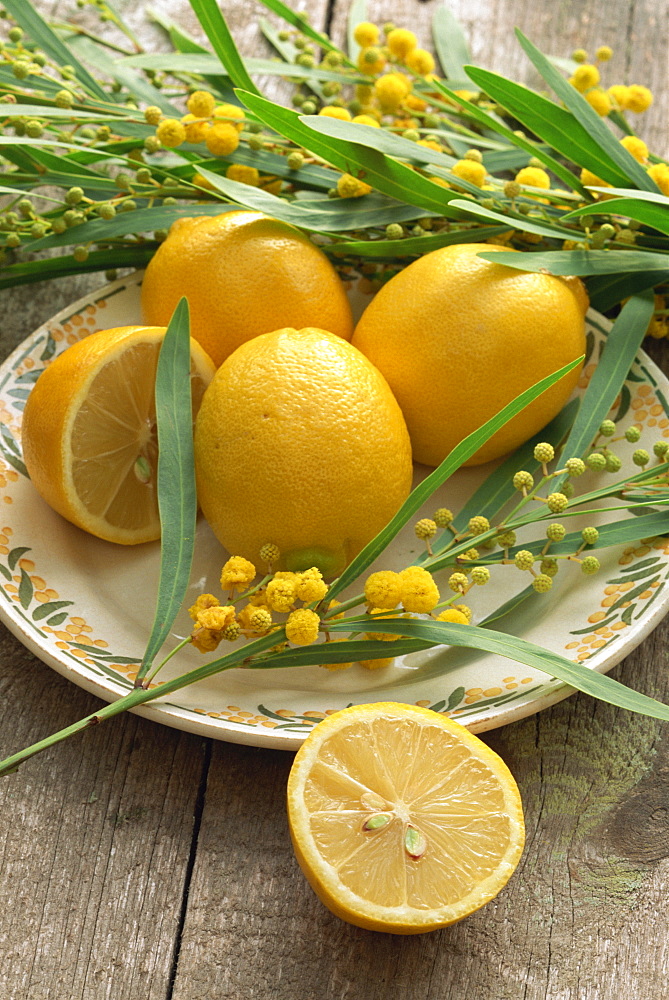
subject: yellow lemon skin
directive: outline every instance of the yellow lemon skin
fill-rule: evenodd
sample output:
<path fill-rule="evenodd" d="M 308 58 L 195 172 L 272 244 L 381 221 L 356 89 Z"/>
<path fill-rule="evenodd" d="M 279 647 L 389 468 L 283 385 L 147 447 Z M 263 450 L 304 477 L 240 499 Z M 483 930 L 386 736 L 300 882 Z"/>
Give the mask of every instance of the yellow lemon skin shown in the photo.
<path fill-rule="evenodd" d="M 383 377 L 361 353 L 341 338 L 318 328 L 283 329 L 262 335 L 239 347 L 221 366 L 205 394 L 195 427 L 195 455 L 198 495 L 202 510 L 220 542 L 231 553 L 255 561 L 262 546 L 271 541 L 282 551 L 279 568 L 296 571 L 316 566 L 329 578 L 337 574 L 398 510 L 411 489 L 412 469 L 410 442 L 402 414 Z"/>
<path fill-rule="evenodd" d="M 181 297 L 185 295 L 189 301 L 192 336 L 201 344 L 217 366 L 239 346 L 253 337 L 287 326 L 299 328 L 316 324 L 349 341 L 353 332 L 352 314 L 344 286 L 327 257 L 297 228 L 258 212 L 232 211 L 216 216 L 202 216 L 177 220 L 147 267 L 142 286 L 141 303 L 143 321 L 166 326 Z"/>
<path fill-rule="evenodd" d="M 488 746 L 458 723 L 423 707 L 391 702 L 352 706 L 332 714 L 314 728 L 296 754 L 288 780 L 287 805 L 289 828 L 297 861 L 319 900 L 340 919 L 365 929 L 403 935 L 430 932 L 465 918 L 495 897 L 513 874 L 522 854 L 525 837 L 522 803 L 516 782 L 503 761 Z M 415 857 L 405 851 L 405 832 L 410 825 L 424 840 Z M 370 818 L 385 816 L 389 822 L 373 831 L 365 827 Z"/>
<path fill-rule="evenodd" d="M 426 254 L 391 279 L 367 306 L 356 328 L 352 342 L 384 374 L 403 411 L 411 437 L 415 461 L 436 467 L 464 437 L 476 429 L 524 390 L 584 354 L 587 295 L 581 280 L 515 270 L 477 257 L 478 252 L 500 252 L 505 248 L 476 243 L 450 246 Z M 579 380 L 579 365 L 498 431 L 466 464 L 480 464 L 509 453 L 541 429 L 561 410 Z"/>
<path fill-rule="evenodd" d="M 98 331 L 73 344 L 49 364 L 38 378 L 27 401 L 22 421 L 22 448 L 25 463 L 35 489 L 52 508 L 76 526 L 100 538 L 121 544 L 134 544 L 155 540 L 161 535 L 156 491 L 157 447 L 154 392 L 156 365 L 166 328 L 131 326 Z M 197 342 L 191 339 L 191 381 L 194 413 L 216 368 Z"/>

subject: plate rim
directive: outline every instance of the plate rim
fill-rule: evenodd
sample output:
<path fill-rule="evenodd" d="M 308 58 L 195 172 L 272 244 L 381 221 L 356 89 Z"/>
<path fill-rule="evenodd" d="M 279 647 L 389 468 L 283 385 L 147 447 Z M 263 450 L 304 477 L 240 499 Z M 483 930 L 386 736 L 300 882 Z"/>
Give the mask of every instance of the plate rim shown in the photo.
<path fill-rule="evenodd" d="M 227 742 L 272 749 L 297 750 L 312 729 L 297 733 L 284 730 L 252 728 L 220 717 L 215 718 L 190 708 L 157 700 L 131 709 L 133 713 L 172 728 Z M 87 672 L 83 661 L 59 659 L 24 627 L 19 616 L 10 614 L 15 605 L 11 602 L 0 601 L 0 620 L 15 637 L 35 656 L 66 679 L 107 703 L 112 703 L 128 691 L 121 681 L 116 685 L 111 677 L 106 677 L 104 683 Z M 53 327 L 80 313 L 88 306 L 133 286 L 140 286 L 145 271 L 136 271 L 91 290 L 50 317 L 24 338 L 0 363 L 0 373 L 10 372 L 49 331 Z M 551 681 L 542 683 L 543 692 L 512 707 L 501 706 L 474 720 L 454 718 L 474 733 L 482 733 L 529 717 L 569 697 L 578 690 L 565 683 Z M 611 646 L 606 658 L 597 663 L 597 653 L 591 657 L 592 669 L 602 673 L 608 673 L 647 638 L 669 611 L 669 587 L 663 600 L 657 601 L 652 611 L 618 644 Z M 669 378 L 642 348 L 635 357 L 669 390 Z M 608 320 L 597 313 L 596 317 L 608 324 Z M 142 322 L 128 325 L 149 326 Z"/>

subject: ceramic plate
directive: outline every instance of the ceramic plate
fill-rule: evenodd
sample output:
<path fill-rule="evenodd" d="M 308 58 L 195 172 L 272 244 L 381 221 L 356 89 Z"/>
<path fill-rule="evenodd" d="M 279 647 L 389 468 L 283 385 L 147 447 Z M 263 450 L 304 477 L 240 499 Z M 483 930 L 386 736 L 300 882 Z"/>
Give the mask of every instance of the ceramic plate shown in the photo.
<path fill-rule="evenodd" d="M 100 541 L 66 522 L 43 502 L 29 482 L 21 459 L 20 434 L 23 405 L 40 371 L 71 343 L 97 329 L 138 323 L 140 275 L 133 275 L 85 297 L 38 329 L 0 367 L 0 617 L 17 637 L 41 659 L 80 686 L 110 702 L 129 690 L 151 626 L 159 568 L 159 543 L 127 548 Z M 471 650 L 443 647 L 398 658 L 393 666 L 371 672 L 357 665 L 348 671 L 330 672 L 318 666 L 262 671 L 232 670 L 137 710 L 139 714 L 171 726 L 222 740 L 294 750 L 320 718 L 349 704 L 389 699 L 428 707 L 452 715 L 476 733 L 500 726 L 543 709 L 573 692 L 568 686 L 506 658 Z M 503 629 L 603 672 L 614 666 L 656 626 L 669 607 L 669 539 L 661 538 L 628 547 L 602 550 L 600 574 L 585 578 L 574 565 L 562 569 L 550 594 L 525 602 L 504 619 Z M 644 354 L 640 354 L 611 416 L 642 427 L 641 444 L 616 446 L 627 468 L 634 469 L 630 456 L 635 447 L 651 447 L 659 437 L 669 438 L 669 388 L 666 378 Z M 227 556 L 200 518 L 188 605 L 203 591 L 217 592 L 220 569 Z M 478 620 L 527 583 L 527 576 L 511 567 L 498 567 L 486 587 L 475 589 L 471 602 Z M 457 510 L 491 469 L 463 469 L 438 492 L 433 504 Z M 418 544 L 410 526 L 398 537 L 378 568 L 400 569 L 416 556 Z M 170 677 L 205 662 L 201 655 L 189 647 L 171 661 L 163 675 Z M 591 358 L 595 357 L 607 322 L 595 315 L 589 316 Z M 175 624 L 174 642 L 188 634 L 191 622 L 184 611 Z M 586 386 L 595 366 L 590 360 L 582 375 L 580 391 Z M 578 484 L 592 485 L 596 477 L 589 472 Z M 416 469 L 417 479 L 428 470 Z"/>

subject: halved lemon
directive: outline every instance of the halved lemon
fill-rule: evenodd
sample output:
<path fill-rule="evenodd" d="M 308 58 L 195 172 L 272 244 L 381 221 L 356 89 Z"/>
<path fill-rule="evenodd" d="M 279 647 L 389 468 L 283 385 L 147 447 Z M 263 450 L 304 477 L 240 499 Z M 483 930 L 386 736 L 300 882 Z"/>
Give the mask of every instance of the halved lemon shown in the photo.
<path fill-rule="evenodd" d="M 45 501 L 73 524 L 101 538 L 123 544 L 134 544 L 156 539 L 161 534 L 156 491 L 157 445 L 154 387 L 158 355 L 166 330 L 161 327 L 133 326 L 98 331 L 71 345 L 40 374 L 26 403 L 22 427 L 23 457 L 33 484 Z M 216 368 L 207 354 L 191 338 L 191 382 L 194 417 Z"/>
<path fill-rule="evenodd" d="M 296 755 L 288 783 L 288 819 L 296 857 L 317 896 L 336 916 L 363 928 L 400 934 L 413 934 L 433 930 L 464 918 L 495 897 L 517 867 L 524 844 L 524 821 L 519 791 L 511 773 L 498 755 L 458 723 L 428 709 L 390 702 L 349 707 L 328 717 L 312 731 Z"/>

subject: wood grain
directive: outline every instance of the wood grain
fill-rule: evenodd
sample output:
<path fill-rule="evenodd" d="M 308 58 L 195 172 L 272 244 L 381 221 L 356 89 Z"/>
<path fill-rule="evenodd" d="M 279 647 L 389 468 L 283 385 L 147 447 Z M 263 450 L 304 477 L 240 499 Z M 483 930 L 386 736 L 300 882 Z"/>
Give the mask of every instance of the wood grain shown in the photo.
<path fill-rule="evenodd" d="M 286 825 L 284 795 L 291 754 L 207 742 L 127 715 L 35 759 L 0 784 L 0 998 L 11 1000 L 312 1000 L 416 1000 L 608 1000 L 664 997 L 668 967 L 669 745 L 666 726 L 575 696 L 548 711 L 484 737 L 503 756 L 518 779 L 526 809 L 528 841 L 520 869 L 497 899 L 463 923 L 434 934 L 404 939 L 359 930 L 337 921 L 317 901 L 294 862 Z M 607 43 L 615 50 L 605 82 L 642 82 L 656 90 L 656 105 L 638 121 L 639 131 L 658 153 L 667 152 L 666 36 L 669 18 L 668 0 L 560 0 L 552 3 L 512 0 L 449 0 L 449 6 L 465 27 L 477 63 L 536 85 L 536 77 L 512 35 L 516 24 L 546 52 L 557 56 Z M 25 744 L 91 711 L 97 701 L 51 672 L 0 628 L 0 754 Z M 93 275 L 4 292 L 0 349 L 4 356 L 38 324 L 102 280 Z M 666 621 L 614 673 L 621 681 L 669 701 L 668 627 Z M 410 26 L 426 44 L 437 0 L 369 0 L 369 16 Z M 257 27 L 260 5 L 224 0 L 222 7 L 244 54 L 268 54 Z M 163 44 L 159 30 L 147 23 L 141 0 L 116 0 L 134 27 L 152 49 Z M 199 38 L 200 28 L 184 0 L 161 0 L 161 9 Z M 349 3 L 334 3 L 332 30 L 341 39 Z M 67 0 L 39 0 L 44 14 L 70 15 Z M 302 3 L 317 26 L 325 24 L 327 3 Z M 666 345 L 653 344 L 650 351 L 667 371 Z M 85 22 L 90 10 L 73 15 Z"/>

